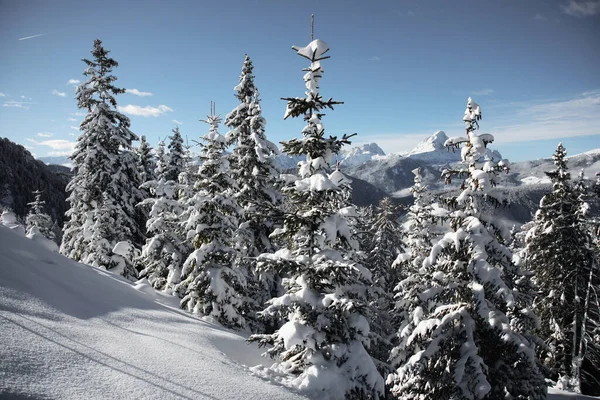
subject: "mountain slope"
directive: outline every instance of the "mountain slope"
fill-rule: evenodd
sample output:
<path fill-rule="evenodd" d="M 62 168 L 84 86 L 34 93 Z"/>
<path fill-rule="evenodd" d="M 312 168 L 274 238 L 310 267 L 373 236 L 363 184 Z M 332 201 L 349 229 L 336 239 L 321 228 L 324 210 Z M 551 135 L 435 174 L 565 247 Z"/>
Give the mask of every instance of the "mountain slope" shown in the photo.
<path fill-rule="evenodd" d="M 14 143 L 5 138 L 0 138 L 0 205 L 10 206 L 18 216 L 24 217 L 28 211 L 27 203 L 33 201 L 35 196 L 32 192 L 36 190 L 43 191 L 42 200 L 46 201 L 45 210 L 61 226 L 64 219 L 64 215 L 68 205 L 66 201 L 67 196 L 65 190 L 69 177 L 63 174 L 64 169 L 59 172 L 56 168 L 50 167 L 39 161 L 34 159 L 30 152 L 20 145 Z"/>

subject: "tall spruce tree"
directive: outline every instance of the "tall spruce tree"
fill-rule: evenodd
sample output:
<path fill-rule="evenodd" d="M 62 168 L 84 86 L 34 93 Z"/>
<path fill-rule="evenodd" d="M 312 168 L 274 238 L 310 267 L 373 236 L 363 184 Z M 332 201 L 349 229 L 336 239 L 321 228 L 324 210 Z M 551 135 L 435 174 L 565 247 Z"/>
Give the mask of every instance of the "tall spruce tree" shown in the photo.
<path fill-rule="evenodd" d="M 348 220 L 356 212 L 343 193 L 349 190 L 349 181 L 339 170 L 331 171 L 332 156 L 340 151 L 342 146 L 349 143 L 349 137 L 326 137 L 322 122 L 323 110 L 340 103 L 330 99 L 325 101 L 319 92 L 319 81 L 323 74 L 322 63 L 329 48 L 325 42 L 317 39 L 304 48 L 292 47 L 298 54 L 312 62 L 303 78 L 307 89 L 305 98 L 287 98 L 288 103 L 285 118 L 303 116 L 307 124 L 302 132 L 303 138 L 283 142 L 283 151 L 292 156 L 304 155 L 306 159 L 299 163 L 298 177 L 288 176 L 290 182 L 282 189 L 289 199 L 290 212 L 286 213 L 283 228 L 277 230 L 275 235 L 287 246 L 272 254 L 262 254 L 259 259 L 259 268 L 288 276 L 284 280 L 285 294 L 272 300 L 263 313 L 268 316 L 275 316 L 286 322 L 275 333 L 251 336 L 250 341 L 258 341 L 263 345 L 273 345 L 266 353 L 278 359 L 273 368 L 292 374 L 294 384 L 307 390 L 327 390 L 332 397 L 353 399 L 380 398 L 384 393 L 383 381 L 365 348 L 369 343 L 369 325 L 364 315 L 366 311 L 366 294 L 371 275 L 360 263 L 357 254 L 357 242 L 351 233 Z M 328 380 L 314 379 L 317 374 L 327 374 Z"/>
<path fill-rule="evenodd" d="M 550 351 L 544 355 L 544 362 L 550 371 L 550 378 L 557 381 L 558 387 L 580 393 L 582 382 L 586 381 L 596 385 L 598 380 L 600 345 L 597 340 L 600 331 L 599 304 L 596 292 L 600 287 L 600 277 L 594 262 L 593 245 L 592 239 L 584 214 L 587 208 L 581 196 L 581 190 L 576 190 L 571 183 L 567 165 L 565 148 L 560 143 L 553 157 L 556 168 L 546 173 L 553 183 L 552 192 L 543 197 L 534 218 L 533 225 L 526 237 L 526 255 L 528 264 L 535 273 L 535 280 L 541 292 L 536 299 L 535 307 L 541 321 L 540 336 L 545 337 Z M 594 360 L 595 368 L 584 371 L 582 367 L 589 354 Z"/>
<path fill-rule="evenodd" d="M 369 319 L 371 331 L 371 338 L 370 353 L 377 362 L 379 371 L 385 376 L 392 370 L 387 362 L 392 345 L 391 339 L 394 334 L 393 307 L 393 290 L 399 280 L 401 271 L 393 266 L 394 261 L 404 249 L 401 228 L 399 221 L 400 215 L 400 208 L 389 198 L 384 198 L 373 210 L 373 217 L 368 230 L 370 241 L 369 246 L 365 249 L 368 254 L 363 264 L 372 272 L 372 280 L 369 303 Z"/>
<path fill-rule="evenodd" d="M 279 280 L 275 274 L 265 272 L 259 273 L 255 268 L 255 259 L 259 254 L 273 252 L 274 248 L 269 237 L 273 230 L 273 220 L 281 201 L 281 195 L 276 188 L 276 178 L 279 174 L 273 162 L 273 156 L 279 153 L 276 145 L 267 140 L 265 133 L 265 120 L 262 116 L 258 91 L 254 83 L 253 66 L 250 57 L 246 54 L 238 84 L 234 89 L 240 103 L 227 115 L 225 123 L 230 129 L 226 136 L 229 144 L 236 144 L 229 158 L 231 175 L 239 189 L 236 195 L 237 202 L 244 210 L 237 233 L 243 241 L 243 266 L 248 272 L 248 294 L 256 303 L 256 310 L 261 310 L 267 301 L 278 294 Z M 252 324 L 257 330 L 257 320 Z"/>
<path fill-rule="evenodd" d="M 454 206 L 448 209 L 451 230 L 434 244 L 429 255 L 422 262 L 423 275 L 411 285 L 404 285 L 405 292 L 412 295 L 410 312 L 399 334 L 399 344 L 392 354 L 400 365 L 388 379 L 393 386 L 391 390 L 396 397 L 404 399 L 498 399 L 510 396 L 517 399 L 542 399 L 546 397 L 546 386 L 537 364 L 534 343 L 512 326 L 510 312 L 521 304 L 515 301 L 514 289 L 505 281 L 505 277 L 519 275 L 519 269 L 512 262 L 512 254 L 503 242 L 502 233 L 485 207 L 485 203 L 503 204 L 493 191 L 497 174 L 506 167 L 506 163 L 486 158 L 486 145 L 494 139 L 490 134 L 475 135 L 481 115 L 481 108 L 469 98 L 465 118 L 467 138 L 450 138 L 446 144 L 452 146 L 467 143 L 461 152 L 465 168 L 444 170 L 443 177 L 447 182 L 455 175 L 466 177 L 460 194 L 446 202 Z"/>
<path fill-rule="evenodd" d="M 108 56 L 109 52 L 102 45 L 101 40 L 95 40 L 92 52 L 92 60 L 82 59 L 88 65 L 83 74 L 89 78 L 77 88 L 76 95 L 79 108 L 88 110 L 87 114 L 80 126 L 81 132 L 71 158 L 73 162 L 75 174 L 68 185 L 70 209 L 67 213 L 68 220 L 65 225 L 65 232 L 61 248 L 61 253 L 73 259 L 85 262 L 89 255 L 94 254 L 94 263 L 107 260 L 104 253 L 118 242 L 127 240 L 136 245 L 141 245 L 144 236 L 140 222 L 140 215 L 135 206 L 142 197 L 138 188 L 140 184 L 131 143 L 138 138 L 130 129 L 130 119 L 116 110 L 117 106 L 115 96 L 125 91 L 113 85 L 117 78 L 110 73 L 119 64 Z M 100 221 L 110 221 L 109 225 L 100 227 Z M 113 263 L 107 261 L 105 267 L 109 268 Z M 107 240 L 100 245 L 98 238 Z M 93 226 L 93 232 L 85 231 Z M 110 215 L 100 215 L 105 212 Z"/>
<path fill-rule="evenodd" d="M 187 255 L 185 241 L 180 228 L 180 217 L 183 211 L 183 206 L 178 198 L 179 187 L 178 178 L 184 169 L 183 141 L 179 132 L 178 128 L 174 128 L 169 144 L 170 154 L 166 154 L 163 140 L 158 144 L 157 156 L 156 179 L 145 183 L 142 187 L 148 189 L 153 196 L 141 203 L 150 209 L 147 225 L 147 233 L 149 238 L 142 249 L 141 257 L 137 261 L 140 271 L 139 278 L 146 277 L 152 286 L 159 290 L 172 291 L 179 282 L 183 260 Z"/>
<path fill-rule="evenodd" d="M 194 250 L 184 263 L 181 277 L 182 281 L 175 288 L 182 296 L 181 307 L 191 312 L 212 317 L 225 326 L 235 328 L 244 328 L 246 324 L 244 315 L 246 302 L 243 296 L 246 282 L 244 274 L 235 266 L 238 253 L 234 234 L 238 227 L 239 207 L 234 197 L 236 186 L 229 172 L 229 163 L 224 153 L 227 144 L 225 138 L 217 130 L 222 119 L 212 111 L 205 122 L 211 126 L 209 132 L 202 138 L 204 142 L 200 157 L 202 163 L 199 168 L 193 196 L 186 205 L 188 218 L 184 223 L 187 238 L 193 240 Z"/>

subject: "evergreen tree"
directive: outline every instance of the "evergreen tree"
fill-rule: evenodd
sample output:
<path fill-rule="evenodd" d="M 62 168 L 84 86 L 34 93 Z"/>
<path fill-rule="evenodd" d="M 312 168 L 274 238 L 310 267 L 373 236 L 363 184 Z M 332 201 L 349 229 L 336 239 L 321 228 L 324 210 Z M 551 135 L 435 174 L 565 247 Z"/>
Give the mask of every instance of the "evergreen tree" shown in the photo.
<path fill-rule="evenodd" d="M 400 270 L 393 267 L 393 263 L 404 248 L 401 236 L 401 228 L 398 220 L 400 216 L 399 207 L 394 204 L 390 198 L 383 198 L 378 206 L 373 208 L 373 219 L 367 235 L 371 238 L 368 250 L 368 254 L 364 264 L 372 272 L 372 281 L 370 293 L 369 316 L 371 331 L 371 340 L 370 353 L 378 364 L 378 368 L 382 375 L 387 375 L 391 370 L 387 362 L 392 345 L 390 340 L 394 334 L 393 315 L 393 290 L 398 282 L 400 275 Z"/>
<path fill-rule="evenodd" d="M 260 273 L 254 269 L 255 259 L 259 254 L 274 252 L 274 247 L 269 237 L 273 229 L 273 219 L 278 207 L 281 203 L 281 195 L 276 189 L 276 178 L 279 174 L 274 165 L 272 157 L 278 153 L 277 147 L 266 139 L 265 130 L 266 121 L 262 116 L 258 91 L 254 83 L 253 67 L 251 59 L 246 54 L 238 86 L 234 88 L 240 104 L 227 115 L 225 123 L 230 129 L 227 135 L 228 143 L 236 144 L 230 157 L 231 175 L 239 189 L 236 195 L 237 202 L 244 210 L 237 234 L 242 239 L 244 267 L 248 270 L 248 287 L 249 295 L 257 304 L 257 309 L 262 309 L 267 301 L 278 294 L 279 280 L 275 275 L 266 272 Z"/>
<path fill-rule="evenodd" d="M 403 399 L 499 399 L 508 397 L 520 399 L 542 399 L 546 397 L 545 383 L 537 365 L 534 343 L 513 327 L 510 315 L 520 311 L 513 308 L 522 305 L 515 301 L 514 289 L 503 279 L 508 275 L 513 282 L 520 270 L 512 263 L 512 254 L 504 243 L 502 232 L 496 225 L 484 202 L 491 202 L 496 205 L 503 203 L 492 190 L 495 185 L 496 174 L 506 168 L 506 162 L 485 159 L 487 144 L 494 139 L 490 134 L 475 135 L 481 115 L 480 107 L 469 98 L 464 120 L 468 137 L 448 140 L 446 144 L 454 146 L 467 142 L 461 153 L 465 168 L 443 170 L 443 178 L 449 182 L 454 175 L 466 177 L 460 194 L 445 203 L 454 206 L 447 209 L 451 230 L 436 242 L 418 270 L 423 272 L 413 283 L 403 282 L 403 291 L 411 297 L 406 323 L 399 332 L 399 344 L 392 354 L 399 366 L 395 373 L 388 377 L 393 395 Z"/>
<path fill-rule="evenodd" d="M 141 136 L 140 145 L 135 150 L 139 176 L 140 176 L 140 181 L 142 184 L 155 179 L 154 168 L 155 170 L 154 160 L 152 154 L 152 149 L 147 141 L 146 136 Z"/>
<path fill-rule="evenodd" d="M 181 307 L 191 312 L 212 317 L 225 326 L 236 328 L 245 328 L 244 308 L 245 300 L 242 295 L 245 288 L 245 278 L 241 271 L 233 265 L 238 254 L 236 248 L 234 234 L 238 226 L 239 207 L 233 195 L 236 189 L 235 183 L 229 175 L 229 163 L 223 153 L 227 145 L 225 137 L 218 133 L 218 126 L 221 121 L 220 117 L 214 114 L 208 116 L 206 121 L 210 126 L 210 131 L 202 138 L 204 142 L 200 158 L 202 163 L 199 169 L 194 189 L 195 193 L 187 205 L 189 217 L 184 224 L 188 238 L 193 238 L 194 251 L 190 254 L 183 266 L 181 283 L 175 289 L 182 294 Z"/>
<path fill-rule="evenodd" d="M 541 292 L 534 303 L 541 322 L 540 335 L 545 338 L 550 350 L 544 357 L 544 362 L 551 372 L 550 378 L 557 381 L 559 388 L 580 392 L 583 380 L 598 382 L 597 376 L 584 374 L 581 367 L 589 353 L 598 362 L 598 354 L 600 344 L 596 341 L 600 326 L 599 322 L 598 299 L 594 293 L 600 286 L 600 278 L 594 264 L 593 247 L 592 239 L 584 214 L 588 207 L 582 198 L 582 189 L 579 184 L 579 191 L 571 185 L 567 164 L 565 148 L 560 143 L 553 157 L 556 168 L 546 173 L 553 183 L 552 192 L 543 197 L 534 218 L 533 225 L 526 236 L 526 255 L 529 266 L 535 273 L 535 280 Z M 595 368 L 596 374 L 599 367 L 597 363 Z"/>
<path fill-rule="evenodd" d="M 68 186 L 70 209 L 67 213 L 68 218 L 61 248 L 61 253 L 75 260 L 84 260 L 91 254 L 104 253 L 94 247 L 110 248 L 118 242 L 128 240 L 140 246 L 144 235 L 139 225 L 141 218 L 135 206 L 141 199 L 139 178 L 132 149 L 132 142 L 138 138 L 130 129 L 130 120 L 116 110 L 117 104 L 115 96 L 125 91 L 113 85 L 117 78 L 110 73 L 119 64 L 108 56 L 109 51 L 104 49 L 100 40 L 95 40 L 92 52 L 93 60 L 83 59 L 88 66 L 83 74 L 89 79 L 77 88 L 76 95 L 79 108 L 87 109 L 88 113 L 80 127 L 82 134 L 78 137 L 76 146 L 71 158 L 73 162 L 75 174 Z M 85 231 L 86 227 L 98 226 L 99 220 L 110 221 L 109 225 L 94 230 L 93 235 Z M 97 242 L 97 238 L 103 238 L 109 244 Z M 93 256 L 95 260 L 104 260 L 104 257 Z M 110 214 L 101 215 L 100 210 Z"/>
<path fill-rule="evenodd" d="M 31 229 L 36 228 L 46 239 L 54 240 L 55 234 L 53 229 L 54 225 L 51 218 L 44 210 L 45 201 L 41 199 L 42 191 L 34 191 L 35 199 L 33 202 L 28 203 L 30 210 L 26 218 L 26 229 L 28 233 L 33 231 Z"/>
<path fill-rule="evenodd" d="M 303 116 L 307 124 L 303 130 L 303 137 L 283 143 L 284 152 L 294 156 L 303 155 L 307 158 L 299 164 L 298 177 L 291 177 L 283 190 L 290 200 L 291 211 L 286 213 L 283 227 L 274 234 L 287 246 L 272 254 L 262 254 L 259 259 L 259 268 L 269 271 L 277 271 L 284 279 L 285 294 L 272 300 L 263 313 L 268 316 L 275 316 L 286 322 L 275 333 L 251 336 L 250 341 L 259 341 L 261 345 L 273 345 L 266 353 L 279 359 L 273 368 L 295 375 L 293 383 L 308 390 L 326 390 L 334 397 L 353 399 L 379 398 L 384 394 L 383 381 L 365 348 L 369 343 L 369 325 L 366 318 L 366 294 L 371 275 L 369 271 L 360 264 L 357 252 L 357 242 L 351 233 L 348 220 L 356 214 L 344 193 L 349 193 L 349 180 L 338 170 L 331 172 L 332 156 L 340 151 L 342 146 L 349 143 L 348 136 L 327 138 L 321 121 L 324 109 L 340 103 L 332 100 L 323 100 L 319 92 L 319 82 L 323 72 L 321 63 L 330 47 L 321 40 L 314 40 L 305 48 L 294 47 L 298 54 L 310 60 L 311 64 L 304 77 L 307 90 L 305 98 L 289 98 L 285 118 Z M 312 378 L 319 374 L 327 374 L 328 379 L 322 380 Z"/>
<path fill-rule="evenodd" d="M 170 152 L 167 156 L 163 140 L 158 145 L 157 156 L 156 179 L 146 183 L 141 187 L 149 189 L 153 197 L 144 201 L 142 205 L 151 208 L 147 225 L 147 231 L 149 238 L 143 248 L 141 256 L 137 261 L 140 269 L 140 278 L 145 277 L 155 289 L 171 291 L 179 282 L 183 257 L 187 254 L 180 228 L 180 216 L 184 209 L 178 198 L 179 185 L 177 181 L 179 174 L 184 171 L 182 139 L 177 127 L 173 132 L 169 146 Z"/>

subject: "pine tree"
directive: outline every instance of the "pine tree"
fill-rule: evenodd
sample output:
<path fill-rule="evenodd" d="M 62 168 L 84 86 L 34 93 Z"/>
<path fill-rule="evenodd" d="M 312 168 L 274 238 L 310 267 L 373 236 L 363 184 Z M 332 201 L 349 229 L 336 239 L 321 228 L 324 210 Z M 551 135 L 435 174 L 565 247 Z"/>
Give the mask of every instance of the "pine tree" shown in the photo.
<path fill-rule="evenodd" d="M 368 235 L 371 240 L 366 250 L 368 254 L 363 264 L 372 272 L 372 281 L 370 293 L 369 316 L 371 331 L 371 340 L 370 353 L 374 358 L 382 375 L 387 375 L 391 370 L 387 362 L 392 345 L 391 339 L 394 333 L 393 322 L 393 290 L 400 277 L 400 270 L 393 267 L 393 263 L 404 248 L 401 236 L 401 228 L 399 223 L 400 211 L 399 207 L 393 203 L 390 198 L 383 198 L 378 206 L 373 208 L 373 218 L 368 230 Z"/>
<path fill-rule="evenodd" d="M 32 233 L 34 228 L 45 237 L 50 240 L 55 240 L 55 234 L 53 230 L 53 222 L 51 218 L 44 210 L 45 201 L 41 200 L 42 192 L 38 190 L 33 192 L 35 200 L 27 204 L 31 207 L 26 219 L 26 230 L 28 233 Z"/>
<path fill-rule="evenodd" d="M 104 49 L 100 40 L 95 40 L 92 52 L 93 60 L 83 59 L 88 66 L 83 74 L 89 79 L 77 88 L 76 95 L 79 108 L 87 109 L 88 113 L 80 127 L 82 134 L 78 137 L 76 146 L 71 158 L 73 162 L 75 174 L 68 186 L 70 209 L 67 213 L 68 220 L 65 226 L 65 233 L 61 247 L 61 253 L 75 260 L 84 260 L 91 254 L 97 254 L 104 251 L 96 250 L 95 246 L 110 247 L 121 241 L 128 240 L 137 245 L 141 245 L 144 235 L 140 226 L 140 213 L 135 207 L 141 198 L 138 173 L 135 163 L 135 157 L 131 151 L 133 141 L 138 139 L 130 129 L 130 120 L 124 115 L 116 111 L 117 103 L 114 95 L 123 93 L 125 89 L 117 88 L 113 83 L 117 78 L 110 73 L 119 64 L 108 56 L 109 51 Z M 100 217 L 103 221 L 111 221 L 110 225 L 94 231 L 94 236 L 85 231 L 86 227 L 93 227 Z M 99 215 L 100 209 L 110 214 L 105 216 Z M 102 237 L 107 243 L 99 243 L 96 239 Z M 97 256 L 96 260 L 105 259 Z"/>
<path fill-rule="evenodd" d="M 200 158 L 202 162 L 198 172 L 194 195 L 188 203 L 189 217 L 184 223 L 188 238 L 193 238 L 194 251 L 190 254 L 183 266 L 181 283 L 177 285 L 176 290 L 183 295 L 181 307 L 191 312 L 212 317 L 225 326 L 235 328 L 245 328 L 244 312 L 245 302 L 243 295 L 245 287 L 245 278 L 241 271 L 233 265 L 238 254 L 235 248 L 234 233 L 238 227 L 239 207 L 233 195 L 236 189 L 235 183 L 229 175 L 229 163 L 224 154 L 227 139 L 218 133 L 218 126 L 221 121 L 220 116 L 212 114 L 205 120 L 210 126 L 210 131 L 202 138 L 204 142 Z"/>
<path fill-rule="evenodd" d="M 404 293 L 412 296 L 406 321 L 399 334 L 399 344 L 391 354 L 400 365 L 395 373 L 388 377 L 388 382 L 393 384 L 392 393 L 401 399 L 453 399 L 458 398 L 481 399 L 497 399 L 509 397 L 521 399 L 543 399 L 546 395 L 545 383 L 537 365 L 534 343 L 512 326 L 510 315 L 519 304 L 515 300 L 514 290 L 503 278 L 516 276 L 520 271 L 512 262 L 512 254 L 504 243 L 502 233 L 485 207 L 486 201 L 496 205 L 503 203 L 492 190 L 495 185 L 496 174 L 506 168 L 506 163 L 489 159 L 479 160 L 486 156 L 486 145 L 494 139 L 490 134 L 475 135 L 481 115 L 481 108 L 469 98 L 464 120 L 467 128 L 467 138 L 448 139 L 446 144 L 452 146 L 467 142 L 461 153 L 466 168 L 443 170 L 443 177 L 447 182 L 455 175 L 466 177 L 460 194 L 445 203 L 454 205 L 447 210 L 451 229 L 432 246 L 430 254 L 424 259 L 419 269 L 422 273 L 413 284 L 403 282 Z"/>
<path fill-rule="evenodd" d="M 528 264 L 535 273 L 535 280 L 541 292 L 534 303 L 541 322 L 540 335 L 545 338 L 549 348 L 549 353 L 545 354 L 544 362 L 551 372 L 550 378 L 557 381 L 559 388 L 580 392 L 583 380 L 597 383 L 599 378 L 582 373 L 582 366 L 588 354 L 592 355 L 597 363 L 600 345 L 596 340 L 600 327 L 599 322 L 598 300 L 594 293 L 600 286 L 600 277 L 594 263 L 592 238 L 584 216 L 587 206 L 582 197 L 582 188 L 575 189 L 570 182 L 570 173 L 568 172 L 565 148 L 560 143 L 553 157 L 556 168 L 546 173 L 553 183 L 553 191 L 543 197 L 534 218 L 533 225 L 526 236 L 526 255 Z M 596 363 L 595 372 L 599 367 Z"/>
<path fill-rule="evenodd" d="M 240 221 L 240 227 L 236 234 L 242 241 L 244 266 L 248 271 L 248 287 L 249 295 L 257 304 L 257 309 L 262 309 L 266 301 L 278 294 L 279 280 L 275 275 L 264 272 L 260 274 L 255 269 L 255 259 L 259 254 L 274 252 L 274 247 L 269 237 L 273 230 L 273 219 L 278 207 L 281 203 L 281 195 L 275 187 L 278 174 L 272 157 L 279 152 L 276 146 L 266 139 L 265 130 L 266 121 L 262 116 L 258 91 L 254 83 L 253 67 L 251 59 L 246 54 L 238 86 L 234 88 L 239 103 L 227 116 L 224 124 L 231 129 L 226 136 L 229 144 L 236 144 L 230 157 L 231 175 L 239 189 L 236 198 L 239 204 L 245 210 Z M 254 320 L 253 325 L 258 324 Z"/>
<path fill-rule="evenodd" d="M 383 381 L 365 348 L 369 343 L 369 325 L 365 317 L 367 288 L 371 273 L 360 264 L 357 252 L 357 242 L 351 233 L 348 220 L 357 213 L 343 194 L 349 192 L 349 180 L 338 170 L 331 172 L 332 156 L 340 151 L 342 146 L 349 143 L 349 136 L 327 138 L 321 121 L 324 109 L 341 103 L 331 100 L 324 100 L 319 92 L 319 82 L 323 72 L 321 63 L 330 47 L 322 40 L 314 40 L 305 48 L 294 47 L 298 54 L 310 60 L 311 64 L 304 77 L 307 90 L 305 98 L 289 98 L 285 118 L 303 116 L 307 124 L 302 132 L 303 138 L 283 142 L 283 150 L 291 156 L 304 155 L 307 159 L 299 163 L 298 177 L 290 180 L 283 190 L 290 200 L 291 211 L 285 214 L 284 226 L 275 233 L 287 246 L 272 254 L 262 254 L 259 259 L 259 268 L 269 271 L 277 271 L 284 279 L 285 294 L 270 301 L 269 306 L 263 313 L 268 316 L 276 316 L 286 322 L 274 334 L 251 336 L 250 341 L 259 341 L 261 345 L 273 345 L 266 353 L 279 359 L 273 368 L 295 375 L 292 382 L 307 390 L 326 390 L 334 397 L 332 390 L 340 397 L 352 399 L 380 398 L 383 394 Z M 312 377 L 322 373 L 329 378 L 321 381 Z"/>
<path fill-rule="evenodd" d="M 164 141 L 159 142 L 157 156 L 156 179 L 148 182 L 142 186 L 150 191 L 153 197 L 144 201 L 142 205 L 150 208 L 147 230 L 149 238 L 143 248 L 141 256 L 137 261 L 140 269 L 140 278 L 146 277 L 152 286 L 157 289 L 171 291 L 180 280 L 182 261 L 187 254 L 180 228 L 180 216 L 184 209 L 178 198 L 179 185 L 177 180 L 179 175 L 184 170 L 183 141 L 177 127 L 173 132 L 169 146 L 170 152 L 166 156 Z"/>
<path fill-rule="evenodd" d="M 142 184 L 155 179 L 154 168 L 155 170 L 154 160 L 152 154 L 152 149 L 147 141 L 146 136 L 141 136 L 140 145 L 135 150 L 139 176 Z"/>

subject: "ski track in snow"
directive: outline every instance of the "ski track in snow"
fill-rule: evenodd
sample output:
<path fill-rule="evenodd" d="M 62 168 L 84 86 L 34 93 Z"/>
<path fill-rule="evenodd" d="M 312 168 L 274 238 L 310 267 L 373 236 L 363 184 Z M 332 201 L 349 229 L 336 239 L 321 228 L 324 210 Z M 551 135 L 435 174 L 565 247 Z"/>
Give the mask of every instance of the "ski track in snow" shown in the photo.
<path fill-rule="evenodd" d="M 259 356 L 263 351 L 246 343 L 244 336 L 212 323 L 187 314 L 177 308 L 177 299 L 152 291 L 142 282 L 135 284 L 105 271 L 74 262 L 47 250 L 34 241 L 20 236 L 4 226 L 0 226 L 0 398 L 26 399 L 301 399 L 305 397 L 273 382 L 252 375 L 247 367 L 261 364 L 269 367 L 270 361 Z M 550 390 L 549 400 L 581 400 L 589 397 Z"/>
<path fill-rule="evenodd" d="M 245 342 L 245 337 L 176 309 L 177 300 L 157 293 L 148 295 L 136 290 L 130 282 L 99 269 L 81 265 L 40 247 L 34 242 L 20 236 L 0 225 L 0 398 L 105 399 L 299 399 L 304 397 L 253 375 L 246 366 L 262 364 L 269 366 L 269 360 L 261 357 L 262 350 Z"/>

